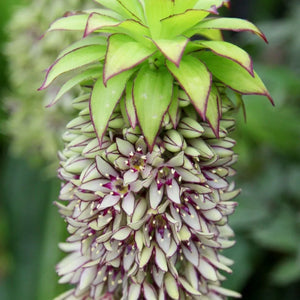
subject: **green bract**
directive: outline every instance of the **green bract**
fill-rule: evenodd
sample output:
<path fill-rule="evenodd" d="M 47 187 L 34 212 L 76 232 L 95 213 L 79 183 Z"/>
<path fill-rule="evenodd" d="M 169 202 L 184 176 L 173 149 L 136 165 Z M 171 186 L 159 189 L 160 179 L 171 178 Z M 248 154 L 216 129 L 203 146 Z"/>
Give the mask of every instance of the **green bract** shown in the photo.
<path fill-rule="evenodd" d="M 44 89 L 52 83 L 54 79 L 64 73 L 83 67 L 89 69 L 69 81 L 62 87 L 54 101 L 78 82 L 91 79 L 97 80 L 90 99 L 91 115 L 100 145 L 106 132 L 107 125 L 117 105 L 121 100 L 123 118 L 133 126 L 139 124 L 150 150 L 155 144 L 156 138 L 160 131 L 164 118 L 168 115 L 175 129 L 177 125 L 179 96 L 178 85 L 184 91 L 203 121 L 207 121 L 218 138 L 221 114 L 220 88 L 228 87 L 240 94 L 255 94 L 267 96 L 272 101 L 267 89 L 253 69 L 252 61 L 248 54 L 236 45 L 223 41 L 221 30 L 248 31 L 257 35 L 266 40 L 262 32 L 253 24 L 245 20 L 230 18 L 218 18 L 217 8 L 228 5 L 228 1 L 212 0 L 172 0 L 96 0 L 103 8 L 85 11 L 68 15 L 54 22 L 48 30 L 69 30 L 82 31 L 85 37 L 62 53 L 47 72 L 46 78 L 40 89 Z M 191 38 L 197 34 L 197 39 Z"/>

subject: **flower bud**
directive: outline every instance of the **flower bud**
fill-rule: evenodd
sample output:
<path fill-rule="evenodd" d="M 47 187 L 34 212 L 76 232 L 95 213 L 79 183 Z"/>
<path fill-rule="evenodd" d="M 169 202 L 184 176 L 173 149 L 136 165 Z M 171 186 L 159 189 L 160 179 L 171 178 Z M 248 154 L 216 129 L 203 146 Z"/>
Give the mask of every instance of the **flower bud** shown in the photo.
<path fill-rule="evenodd" d="M 179 104 L 180 107 L 185 107 L 189 105 L 190 104 L 190 100 L 188 96 L 184 90 L 179 90 L 178 96 Z"/>
<path fill-rule="evenodd" d="M 184 151 L 185 154 L 189 156 L 196 157 L 200 156 L 200 153 L 196 148 L 188 146 Z"/>
<path fill-rule="evenodd" d="M 124 119 L 123 119 L 121 114 L 113 114 L 109 122 L 108 127 L 114 129 L 120 129 L 124 127 Z"/>
<path fill-rule="evenodd" d="M 178 131 L 186 138 L 196 138 L 200 136 L 201 136 L 204 131 L 203 127 L 195 120 L 191 118 L 187 117 L 186 117 L 182 119 L 178 126 Z"/>
<path fill-rule="evenodd" d="M 169 151 L 172 152 L 178 152 L 182 150 L 186 147 L 186 144 L 181 134 L 178 132 L 174 130 L 168 130 L 163 139 L 165 148 Z"/>
<path fill-rule="evenodd" d="M 139 127 L 137 125 L 134 129 L 132 128 L 126 128 L 123 130 L 123 134 L 126 140 L 127 140 L 133 144 L 141 137 L 141 131 Z"/>

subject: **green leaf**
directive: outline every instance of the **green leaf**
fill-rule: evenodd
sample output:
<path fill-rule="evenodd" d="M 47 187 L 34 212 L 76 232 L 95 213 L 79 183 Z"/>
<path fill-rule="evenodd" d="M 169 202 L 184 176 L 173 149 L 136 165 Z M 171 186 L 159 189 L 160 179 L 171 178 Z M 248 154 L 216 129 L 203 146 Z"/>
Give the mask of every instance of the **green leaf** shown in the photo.
<path fill-rule="evenodd" d="M 150 48 L 154 48 L 152 44 L 148 38 L 144 38 L 150 36 L 150 32 L 148 28 L 142 24 L 134 20 L 126 20 L 115 27 L 115 32 L 127 34 L 144 45 L 149 47 Z"/>
<path fill-rule="evenodd" d="M 180 61 L 186 46 L 189 40 L 189 39 L 183 36 L 177 36 L 177 37 L 171 40 L 166 39 L 162 39 L 154 40 L 153 41 L 157 47 L 164 55 L 167 59 L 171 61 L 177 66 L 179 66 Z"/>
<path fill-rule="evenodd" d="M 134 129 L 136 126 L 138 122 L 135 109 L 134 107 L 133 96 L 133 81 L 129 81 L 127 84 L 126 88 L 125 103 L 125 107 L 127 115 L 128 118 L 132 128 Z"/>
<path fill-rule="evenodd" d="M 213 84 L 212 86 L 207 105 L 206 116 L 207 120 L 211 127 L 217 138 L 219 137 L 220 117 L 220 101 L 221 101 L 219 93 L 217 89 Z"/>
<path fill-rule="evenodd" d="M 265 35 L 252 23 L 246 20 L 241 19 L 237 18 L 214 18 L 210 19 L 204 20 L 192 28 L 191 31 L 195 32 L 199 31 L 200 34 L 202 28 L 203 29 L 210 29 L 229 30 L 239 32 L 244 31 L 248 31 L 259 36 L 265 41 L 267 42 Z M 189 36 L 191 35 L 187 33 L 188 37 Z"/>
<path fill-rule="evenodd" d="M 104 68 L 104 85 L 111 78 L 116 75 L 135 66 L 139 64 L 153 54 L 153 51 L 145 47 L 141 44 L 137 42 L 129 36 L 122 34 L 114 34 L 109 37 L 107 50 Z"/>
<path fill-rule="evenodd" d="M 56 103 L 61 97 L 75 86 L 83 81 L 99 77 L 101 74 L 102 70 L 103 69 L 98 66 L 99 67 L 92 68 L 80 73 L 73 77 L 69 80 L 63 85 L 62 86 L 54 99 L 47 107 L 50 107 Z"/>
<path fill-rule="evenodd" d="M 84 31 L 85 29 L 88 18 L 88 14 L 81 14 L 79 15 L 72 15 L 61 18 L 58 19 L 51 24 L 47 32 L 58 30 L 62 30 L 79 31 Z"/>
<path fill-rule="evenodd" d="M 176 85 L 173 86 L 173 91 L 172 100 L 170 106 L 168 110 L 169 115 L 174 128 L 176 128 L 179 121 L 179 107 L 178 90 L 178 86 Z"/>
<path fill-rule="evenodd" d="M 124 7 L 119 1 L 115 0 L 95 0 L 95 2 L 99 3 L 99 4 L 116 12 L 122 16 L 126 19 L 127 18 L 132 18 L 132 14 L 125 8 Z"/>
<path fill-rule="evenodd" d="M 209 9 L 213 7 L 214 5 L 217 9 L 218 8 L 224 5 L 224 6 L 228 6 L 230 0 L 198 0 L 196 4 L 194 6 L 195 9 Z"/>
<path fill-rule="evenodd" d="M 289 285 L 294 282 L 299 281 L 300 277 L 300 271 L 299 264 L 295 263 L 297 262 L 297 257 L 289 257 L 287 258 L 281 259 L 279 263 L 275 266 L 271 273 L 271 279 L 273 283 L 280 286 Z"/>
<path fill-rule="evenodd" d="M 59 58 L 70 52 L 79 48 L 80 48 L 91 45 L 106 45 L 107 43 L 107 38 L 103 36 L 88 36 L 88 37 L 78 40 L 80 41 L 75 42 L 69 46 L 64 49 L 64 50 L 60 52 L 58 58 Z"/>
<path fill-rule="evenodd" d="M 179 14 L 185 12 L 186 10 L 191 8 L 194 7 L 194 6 L 198 0 L 176 0 L 174 4 L 174 14 Z"/>
<path fill-rule="evenodd" d="M 92 45 L 76 49 L 66 54 L 55 61 L 47 71 L 45 80 L 39 90 L 45 89 L 48 86 L 60 75 L 67 72 L 78 68 L 96 61 L 98 61 L 104 58 L 105 54 L 106 47 L 103 45 Z"/>
<path fill-rule="evenodd" d="M 114 109 L 122 95 L 127 81 L 133 72 L 133 70 L 129 70 L 118 75 L 111 79 L 107 84 L 107 86 L 104 85 L 102 76 L 97 80 L 94 86 L 90 100 L 91 116 L 94 128 L 101 145 L 102 140 L 107 128 L 109 120 L 114 110 Z"/>
<path fill-rule="evenodd" d="M 179 68 L 172 63 L 167 60 L 167 66 L 189 97 L 191 101 L 195 108 L 201 116 L 204 121 L 205 117 L 207 102 L 211 86 L 211 75 L 204 64 L 196 58 L 191 56 L 184 56 L 181 61 Z"/>
<path fill-rule="evenodd" d="M 272 103 L 273 103 L 272 99 L 263 83 L 254 70 L 254 78 L 243 68 L 239 65 L 234 62 L 223 57 L 218 56 L 210 52 L 199 52 L 199 58 L 206 64 L 209 69 L 213 74 L 215 76 L 226 85 L 232 89 L 242 94 L 255 94 L 267 96 Z"/>
<path fill-rule="evenodd" d="M 145 6 L 145 13 L 148 27 L 149 27 L 152 37 L 153 38 L 155 39 L 160 37 L 161 25 L 160 19 L 161 20 L 173 14 L 174 4 L 172 0 L 144 0 Z"/>
<path fill-rule="evenodd" d="M 140 2 L 141 1 L 135 0 L 118 0 L 118 2 L 122 4 L 127 10 L 131 12 L 131 14 L 137 18 L 141 21 L 143 22 L 145 21 L 144 10 L 143 12 L 143 7 Z"/>
<path fill-rule="evenodd" d="M 189 34 L 185 33 L 184 34 L 189 37 L 193 36 L 193 35 L 197 34 L 204 37 L 206 39 L 207 39 L 215 41 L 223 41 L 224 39 L 221 30 L 215 29 L 202 29 L 199 31 L 196 30 L 195 32 L 189 31 Z"/>
<path fill-rule="evenodd" d="M 247 70 L 253 77 L 253 71 L 253 64 L 251 59 L 248 53 L 239 47 L 231 43 L 230 43 L 223 41 L 197 41 L 193 43 L 195 46 L 204 47 L 209 49 L 217 55 L 227 58 L 237 63 Z"/>
<path fill-rule="evenodd" d="M 173 83 L 173 79 L 170 73 L 163 67 L 157 70 L 150 69 L 150 65 L 145 65 L 139 72 L 135 80 L 133 92 L 134 98 L 134 103 L 136 110 L 139 123 L 150 149 L 152 149 L 164 116 L 170 104 L 172 97 Z"/>
<path fill-rule="evenodd" d="M 97 13 L 91 13 L 88 18 L 87 20 L 84 36 L 86 36 L 97 30 L 98 30 L 104 27 L 113 26 L 120 24 L 120 21 L 111 17 Z"/>
<path fill-rule="evenodd" d="M 203 10 L 189 10 L 184 13 L 170 16 L 166 18 L 164 18 L 161 22 L 161 37 L 165 38 L 169 38 L 169 39 L 182 34 L 184 32 L 193 26 L 198 23 L 203 19 L 208 16 L 211 11 Z"/>

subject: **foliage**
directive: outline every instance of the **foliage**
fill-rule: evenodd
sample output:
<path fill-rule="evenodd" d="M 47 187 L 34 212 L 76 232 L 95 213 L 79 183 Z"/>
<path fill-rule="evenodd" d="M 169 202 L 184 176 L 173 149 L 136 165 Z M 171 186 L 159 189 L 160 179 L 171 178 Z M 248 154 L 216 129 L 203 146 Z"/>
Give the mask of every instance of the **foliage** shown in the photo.
<path fill-rule="evenodd" d="M 10 145 L 12 152 L 19 156 L 22 155 L 26 156 L 34 163 L 40 165 L 45 163 L 49 164 L 53 172 L 56 165 L 57 149 L 63 145 L 59 142 L 59 137 L 66 120 L 72 116 L 72 112 L 69 101 L 68 94 L 64 96 L 65 100 L 64 104 L 55 107 L 47 110 L 45 107 L 56 92 L 58 88 L 54 86 L 46 92 L 38 93 L 37 90 L 41 72 L 48 66 L 55 56 L 55 52 L 57 48 L 61 49 L 76 38 L 76 34 L 67 34 L 64 37 L 58 33 L 44 38 L 42 43 L 39 39 L 45 31 L 49 23 L 55 18 L 64 14 L 70 4 L 76 9 L 83 7 L 83 1 L 79 0 L 75 1 L 56 2 L 44 0 L 42 1 L 34 1 L 28 6 L 21 7 L 17 10 L 6 28 L 9 41 L 5 44 L 4 51 L 8 60 L 9 78 L 10 88 L 5 91 L 5 95 L 4 106 L 9 116 L 8 122 L 3 126 L 5 134 L 11 136 L 11 141 Z M 72 94 L 77 94 L 75 90 Z"/>

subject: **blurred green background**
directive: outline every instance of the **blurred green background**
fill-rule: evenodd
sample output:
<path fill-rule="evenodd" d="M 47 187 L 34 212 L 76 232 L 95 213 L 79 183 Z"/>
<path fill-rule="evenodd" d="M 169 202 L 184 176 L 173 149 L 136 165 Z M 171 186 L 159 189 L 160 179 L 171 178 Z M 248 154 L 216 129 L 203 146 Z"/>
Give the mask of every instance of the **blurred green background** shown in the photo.
<path fill-rule="evenodd" d="M 300 300 L 300 90 L 300 34 L 300 3 L 296 1 L 272 0 L 235 0 L 230 11 L 223 10 L 225 14 L 250 20 L 257 24 L 268 37 L 269 46 L 250 34 L 232 34 L 227 37 L 245 48 L 254 57 L 254 65 L 275 100 L 276 108 L 272 107 L 265 98 L 257 96 L 244 97 L 247 110 L 247 123 L 243 121 L 242 112 L 238 116 L 237 129 L 233 137 L 238 141 L 235 149 L 240 158 L 236 166 L 237 172 L 236 181 L 243 191 L 237 200 L 239 204 L 235 214 L 229 219 L 236 234 L 237 245 L 226 251 L 226 255 L 235 260 L 233 274 L 228 276 L 225 286 L 240 291 L 245 299 Z M 50 300 L 65 288 L 58 285 L 54 266 L 63 254 L 57 249 L 57 243 L 63 240 L 66 234 L 63 223 L 52 203 L 56 200 L 60 184 L 55 178 L 57 137 L 72 114 L 67 104 L 45 112 L 44 103 L 54 94 L 37 94 L 36 90 L 42 81 L 43 71 L 55 56 L 55 48 L 63 46 L 65 38 L 61 35 L 38 42 L 38 38 L 47 27 L 51 19 L 61 16 L 66 9 L 78 9 L 88 2 L 81 0 L 57 1 L 41 0 L 37 1 L 12 0 L 0 2 L 0 201 L 0 300 Z M 48 55 L 44 58 L 43 51 Z"/>

